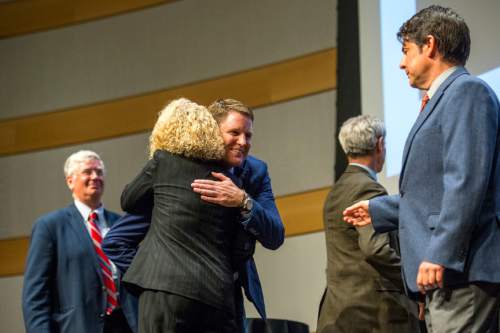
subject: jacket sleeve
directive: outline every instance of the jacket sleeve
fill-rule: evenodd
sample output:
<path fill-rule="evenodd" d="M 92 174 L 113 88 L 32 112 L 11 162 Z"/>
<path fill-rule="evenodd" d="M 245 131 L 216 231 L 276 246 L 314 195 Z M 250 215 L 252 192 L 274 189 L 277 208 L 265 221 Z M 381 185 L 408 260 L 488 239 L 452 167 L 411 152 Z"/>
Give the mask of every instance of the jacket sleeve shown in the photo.
<path fill-rule="evenodd" d="M 126 185 L 121 197 L 121 208 L 128 213 L 139 215 L 151 215 L 153 207 L 154 199 L 153 184 L 154 180 L 153 178 L 156 170 L 157 162 L 157 157 L 158 151 L 154 154 L 153 158 L 148 161 L 146 165 L 136 177 L 130 183 Z"/>
<path fill-rule="evenodd" d="M 33 228 L 24 277 L 22 297 L 22 305 L 26 332 L 51 332 L 52 300 L 52 290 L 55 277 L 56 262 L 55 256 L 56 246 L 46 225 L 43 220 L 38 220 Z"/>
<path fill-rule="evenodd" d="M 267 166 L 264 163 L 264 168 L 262 171 L 261 181 L 257 186 L 255 191 L 252 191 L 252 197 L 254 204 L 250 213 L 242 223 L 247 231 L 256 237 L 257 240 L 266 248 L 274 250 L 280 247 L 284 241 L 284 237 L 285 233 L 283 224 L 276 205 L 271 185 L 271 181 L 267 170 Z"/>
<path fill-rule="evenodd" d="M 403 290 L 403 287 L 401 275 L 401 266 L 400 257 L 396 251 L 391 245 L 389 233 L 377 233 L 372 225 L 368 225 L 363 227 L 356 227 L 359 236 L 358 239 L 358 244 L 368 263 L 369 263 L 378 271 L 380 275 L 392 282 L 399 290 Z M 385 195 L 386 191 L 382 187 L 378 185 L 369 188 L 363 193 L 361 195 L 358 200 L 365 200 Z"/>
<path fill-rule="evenodd" d="M 139 244 L 143 240 L 149 229 L 151 220 L 151 216 L 126 214 L 115 223 L 110 229 L 106 235 L 102 243 L 102 248 L 108 257 L 116 266 L 123 275 L 130 265 L 137 251 Z"/>
<path fill-rule="evenodd" d="M 374 229 L 379 233 L 390 232 L 388 231 L 398 230 L 399 222 L 399 202 L 400 198 L 399 193 L 395 195 L 387 195 L 381 196 L 374 198 L 369 201 L 369 211 Z"/>
<path fill-rule="evenodd" d="M 367 262 L 371 264 L 379 273 L 382 276 L 389 280 L 402 291 L 403 287 L 401 276 L 401 264 L 400 257 L 395 250 L 390 245 L 389 233 L 376 233 L 372 225 L 368 225 L 366 226 L 357 228 L 359 236 L 358 241 L 359 246 L 365 257 Z"/>

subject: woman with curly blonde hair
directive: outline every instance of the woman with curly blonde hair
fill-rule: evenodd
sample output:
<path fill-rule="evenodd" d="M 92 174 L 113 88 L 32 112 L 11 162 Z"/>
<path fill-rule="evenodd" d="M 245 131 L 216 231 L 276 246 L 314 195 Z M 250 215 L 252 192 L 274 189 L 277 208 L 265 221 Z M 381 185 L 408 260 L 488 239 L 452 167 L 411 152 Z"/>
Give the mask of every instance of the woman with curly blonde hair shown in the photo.
<path fill-rule="evenodd" d="M 150 137 L 150 157 L 153 157 L 155 151 L 159 149 L 167 151 L 171 153 L 191 158 L 206 160 L 221 160 L 225 153 L 223 140 L 217 123 L 213 117 L 204 106 L 199 105 L 184 98 L 180 98 L 169 103 L 160 113 L 157 121 Z"/>
<path fill-rule="evenodd" d="M 121 198 L 122 209 L 133 214 L 152 215 L 150 229 L 122 281 L 142 291 L 139 297 L 139 332 L 233 332 L 237 330 L 234 314 L 234 298 L 233 269 L 231 261 L 232 240 L 236 232 L 238 209 L 219 206 L 200 200 L 199 195 L 192 191 L 191 184 L 195 179 L 211 177 L 211 172 L 220 172 L 232 177 L 221 161 L 225 153 L 223 141 L 218 125 L 206 108 L 183 98 L 170 102 L 161 112 L 150 137 L 150 160 L 136 178 L 126 186 Z"/>

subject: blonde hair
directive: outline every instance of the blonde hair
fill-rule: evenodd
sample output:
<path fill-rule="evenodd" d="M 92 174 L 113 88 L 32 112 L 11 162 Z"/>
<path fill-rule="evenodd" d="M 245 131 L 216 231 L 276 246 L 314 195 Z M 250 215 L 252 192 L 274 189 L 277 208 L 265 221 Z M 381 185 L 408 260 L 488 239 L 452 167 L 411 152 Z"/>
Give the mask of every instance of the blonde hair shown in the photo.
<path fill-rule="evenodd" d="M 149 153 L 151 158 L 156 150 L 160 149 L 175 154 L 191 158 L 206 160 L 222 160 L 225 154 L 224 143 L 217 123 L 205 107 L 197 104 L 185 98 L 181 98 L 172 101 L 162 110 L 160 111 L 158 119 L 153 129 L 150 139 Z"/>

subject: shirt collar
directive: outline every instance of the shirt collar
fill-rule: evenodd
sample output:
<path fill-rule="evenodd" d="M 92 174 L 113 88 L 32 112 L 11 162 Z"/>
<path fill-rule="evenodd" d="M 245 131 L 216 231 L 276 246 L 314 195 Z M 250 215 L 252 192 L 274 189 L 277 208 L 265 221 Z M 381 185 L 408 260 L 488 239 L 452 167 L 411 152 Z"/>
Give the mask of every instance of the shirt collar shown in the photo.
<path fill-rule="evenodd" d="M 75 198 L 74 203 L 77 209 L 85 221 L 87 221 L 89 216 L 92 211 L 94 211 L 98 214 L 99 221 L 105 221 L 103 205 L 101 203 L 101 206 L 94 210 L 93 210 L 89 207 L 77 199 L 76 200 Z"/>
<path fill-rule="evenodd" d="M 369 175 L 373 180 L 377 181 L 377 173 L 372 169 L 365 165 L 357 163 L 349 163 L 349 165 L 351 165 L 359 167 L 367 171 Z"/>
<path fill-rule="evenodd" d="M 432 82 L 430 87 L 428 91 L 426 92 L 430 100 L 436 92 L 440 86 L 454 71 L 458 69 L 457 65 L 449 68 L 442 73 Z"/>

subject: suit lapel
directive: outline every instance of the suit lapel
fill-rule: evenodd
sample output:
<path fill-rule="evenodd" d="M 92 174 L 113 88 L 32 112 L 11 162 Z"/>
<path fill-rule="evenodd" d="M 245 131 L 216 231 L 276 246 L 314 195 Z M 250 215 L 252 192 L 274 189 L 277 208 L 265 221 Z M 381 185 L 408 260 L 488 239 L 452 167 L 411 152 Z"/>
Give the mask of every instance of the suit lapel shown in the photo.
<path fill-rule="evenodd" d="M 104 214 L 104 217 L 107 223 L 108 227 L 112 227 L 116 220 L 113 216 L 113 215 L 109 213 L 110 212 L 105 209 L 103 210 Z"/>
<path fill-rule="evenodd" d="M 71 204 L 68 208 L 68 213 L 70 216 L 70 224 L 73 230 L 77 236 L 79 240 L 80 245 L 85 248 L 86 252 L 92 254 L 93 258 L 94 267 L 98 276 L 103 284 L 100 265 L 99 264 L 99 259 L 96 253 L 93 243 L 91 239 L 87 228 L 85 224 L 86 223 L 78 210 L 74 204 Z"/>
<path fill-rule="evenodd" d="M 247 183 L 248 177 L 249 169 L 247 166 L 247 161 L 245 160 L 242 165 L 238 167 L 234 167 L 234 169 L 233 173 L 236 179 L 236 183 L 235 183 L 238 187 L 242 188 L 246 191 L 248 191 L 248 181 Z"/>
<path fill-rule="evenodd" d="M 427 105 L 421 113 L 418 116 L 408 135 L 405 145 L 403 153 L 403 161 L 399 179 L 399 187 L 401 187 L 403 177 L 406 164 L 411 147 L 415 136 L 424 123 L 435 109 L 443 95 L 445 91 L 448 87 L 454 80 L 460 76 L 468 73 L 462 66 L 456 70 L 443 82 L 434 95 L 429 101 Z"/>

